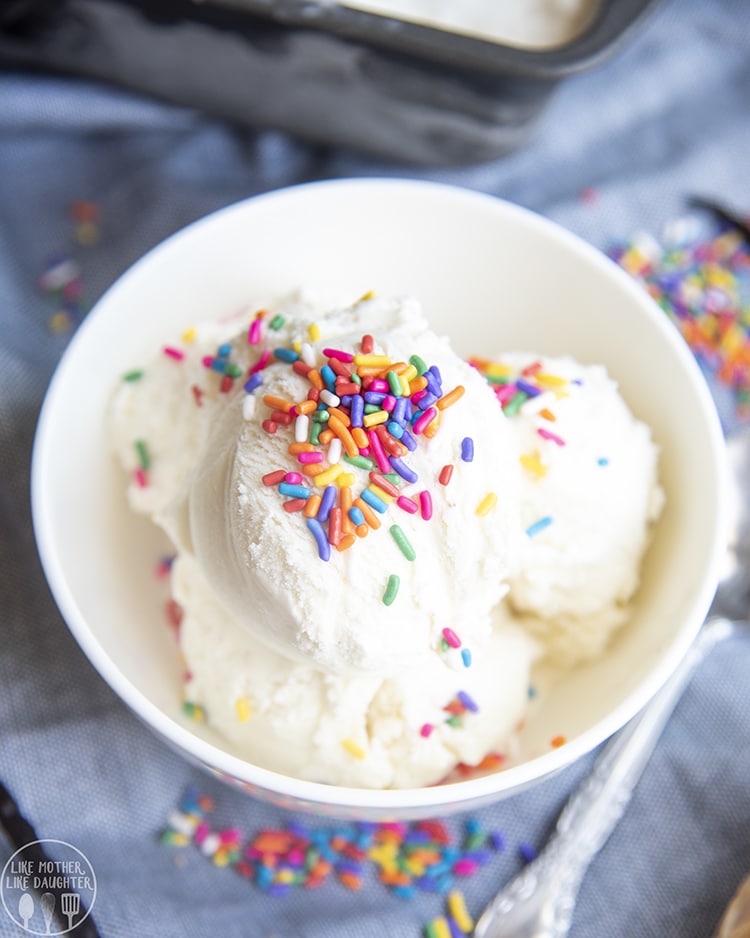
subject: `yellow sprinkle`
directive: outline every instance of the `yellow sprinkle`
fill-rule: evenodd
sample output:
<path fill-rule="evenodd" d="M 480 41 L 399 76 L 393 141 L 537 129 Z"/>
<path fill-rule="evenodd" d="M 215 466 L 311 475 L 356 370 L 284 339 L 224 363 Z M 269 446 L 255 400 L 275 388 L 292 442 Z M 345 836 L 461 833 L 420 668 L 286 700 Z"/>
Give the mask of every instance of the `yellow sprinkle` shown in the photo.
<path fill-rule="evenodd" d="M 410 396 L 410 385 L 405 373 L 398 376 L 401 387 L 402 396 L 406 397 Z"/>
<path fill-rule="evenodd" d="M 511 366 L 499 363 L 491 363 L 486 366 L 485 374 L 489 377 L 500 378 L 512 376 L 513 370 Z"/>
<path fill-rule="evenodd" d="M 50 331 L 56 334 L 64 333 L 72 330 L 73 324 L 71 317 L 67 312 L 62 310 L 55 313 L 50 317 L 49 324 Z"/>
<path fill-rule="evenodd" d="M 352 486 L 356 483 L 356 477 L 354 473 L 342 472 L 335 478 L 336 485 L 340 488 Z M 316 479 L 316 484 L 320 485 L 320 475 Z"/>
<path fill-rule="evenodd" d="M 407 367 L 401 376 L 401 377 L 406 379 L 406 381 L 410 383 L 412 381 L 418 376 L 417 370 L 415 366 L 410 364 Z"/>
<path fill-rule="evenodd" d="M 445 917 L 439 916 L 432 920 L 429 926 L 431 938 L 452 938 L 449 925 Z"/>
<path fill-rule="evenodd" d="M 247 697 L 239 697 L 235 702 L 235 710 L 237 718 L 240 723 L 247 723 L 252 714 L 250 703 Z"/>
<path fill-rule="evenodd" d="M 388 412 L 384 410 L 380 410 L 363 416 L 363 426 L 368 429 L 374 426 L 386 423 L 391 418 Z"/>
<path fill-rule="evenodd" d="M 315 484 L 323 487 L 333 482 L 344 470 L 342 464 L 338 463 L 321 473 L 315 476 Z"/>
<path fill-rule="evenodd" d="M 366 755 L 365 751 L 355 741 L 350 738 L 345 738 L 341 744 L 346 751 L 355 758 L 361 760 L 365 759 Z"/>
<path fill-rule="evenodd" d="M 479 516 L 486 516 L 489 512 L 493 510 L 497 503 L 497 495 L 493 492 L 489 492 L 483 499 L 476 508 L 475 513 Z"/>
<path fill-rule="evenodd" d="M 393 496 L 386 492 L 379 486 L 374 483 L 370 483 L 367 487 L 371 492 L 387 503 L 393 502 Z"/>
<path fill-rule="evenodd" d="M 454 890 L 448 893 L 447 901 L 448 909 L 453 918 L 458 926 L 465 934 L 469 934 L 474 928 L 474 922 L 467 910 L 463 894 L 458 890 Z"/>
<path fill-rule="evenodd" d="M 540 478 L 544 477 L 548 471 L 547 467 L 543 465 L 537 453 L 533 453 L 521 454 L 520 459 L 521 465 L 530 472 Z"/>
<path fill-rule="evenodd" d="M 391 364 L 391 358 L 386 355 L 369 354 L 359 353 L 354 355 L 354 364 L 358 366 L 375 367 L 382 368 Z"/>
<path fill-rule="evenodd" d="M 536 381 L 540 384 L 552 387 L 561 387 L 566 385 L 569 383 L 567 379 L 561 376 L 540 372 L 538 372 L 535 376 Z"/>
<path fill-rule="evenodd" d="M 369 290 L 361 296 L 357 302 L 364 302 L 374 298 L 376 294 L 374 290 Z"/>
<path fill-rule="evenodd" d="M 321 337 L 321 333 L 319 325 L 316 323 L 311 323 L 308 329 L 308 334 L 311 341 L 315 342 L 319 341 Z"/>
<path fill-rule="evenodd" d="M 292 347 L 294 351 L 295 351 L 299 354 L 301 352 L 301 348 L 302 344 L 300 340 L 294 340 L 292 343 Z"/>
<path fill-rule="evenodd" d="M 277 870 L 274 876 L 274 882 L 279 883 L 291 883 L 295 881 L 296 875 L 295 871 L 291 869 L 282 869 Z"/>
<path fill-rule="evenodd" d="M 195 327 L 190 327 L 183 332 L 182 336 L 182 340 L 186 343 L 190 343 L 194 342 L 197 335 L 197 331 Z"/>

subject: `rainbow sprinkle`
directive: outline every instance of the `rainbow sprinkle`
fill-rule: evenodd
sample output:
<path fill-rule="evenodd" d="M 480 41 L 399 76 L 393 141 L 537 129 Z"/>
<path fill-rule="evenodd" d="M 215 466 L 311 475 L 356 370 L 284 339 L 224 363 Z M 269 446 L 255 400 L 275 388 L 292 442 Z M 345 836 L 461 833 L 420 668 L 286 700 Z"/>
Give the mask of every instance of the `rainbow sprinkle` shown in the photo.
<path fill-rule="evenodd" d="M 264 474 L 263 485 L 277 485 L 279 494 L 289 499 L 281 504 L 286 512 L 304 511 L 321 560 L 331 560 L 331 547 L 341 552 L 379 526 L 392 501 L 403 511 L 430 520 L 433 511 L 430 493 L 423 489 L 416 500 L 404 494 L 400 486 L 415 484 L 419 477 L 406 459 L 417 447 L 420 436 L 429 439 L 439 430 L 440 414 L 464 395 L 462 385 L 444 392 L 440 371 L 413 354 L 408 362 L 395 362 L 387 355 L 376 353 L 373 336 L 364 336 L 357 351 L 328 347 L 323 349 L 324 362 L 309 343 L 302 343 L 300 350 L 278 347 L 273 352 L 276 361 L 284 363 L 309 383 L 306 399 L 296 401 L 265 393 L 261 402 L 271 412 L 261 425 L 272 435 L 289 426 L 294 436 L 287 449 L 299 467 L 299 477 L 293 484 L 286 478 L 277 482 L 278 472 Z M 388 527 L 396 545 L 407 560 L 413 561 L 417 554 L 398 523 Z M 232 377 L 229 346 L 205 364 Z M 359 492 L 354 491 L 357 475 L 346 469 L 347 465 L 369 472 L 369 479 Z M 473 459 L 474 443 L 468 436 L 461 442 L 461 458 L 468 463 Z M 398 587 L 398 580 L 390 580 L 382 601 L 390 606 Z M 259 385 L 250 380 L 244 387 L 251 394 Z M 319 327 L 310 328 L 311 341 L 319 338 Z M 310 499 L 309 508 L 299 504 Z"/>
<path fill-rule="evenodd" d="M 695 228 L 685 237 L 687 219 L 683 225 L 672 223 L 673 234 L 664 238 L 662 243 L 647 235 L 636 236 L 628 242 L 610 246 L 607 254 L 640 283 L 669 316 L 681 333 L 702 367 L 732 394 L 738 419 L 750 418 L 750 244 L 742 231 L 730 225 L 716 225 L 707 239 L 700 239 Z"/>
<path fill-rule="evenodd" d="M 174 847 L 194 846 L 216 866 L 232 870 L 268 895 L 283 896 L 295 889 L 313 889 L 334 881 L 352 891 L 360 890 L 372 874 L 396 898 L 411 899 L 421 892 L 443 895 L 446 903 L 446 919 L 467 934 L 473 926 L 459 883 L 477 872 L 507 848 L 501 832 L 486 829 L 477 818 L 468 818 L 461 833 L 455 834 L 439 820 L 422 820 L 413 822 L 341 823 L 334 826 L 321 826 L 292 819 L 285 827 L 262 829 L 247 839 L 238 827 L 214 828 L 209 815 L 214 809 L 213 799 L 191 788 L 180 801 L 178 808 L 170 813 L 160 839 L 162 845 Z"/>

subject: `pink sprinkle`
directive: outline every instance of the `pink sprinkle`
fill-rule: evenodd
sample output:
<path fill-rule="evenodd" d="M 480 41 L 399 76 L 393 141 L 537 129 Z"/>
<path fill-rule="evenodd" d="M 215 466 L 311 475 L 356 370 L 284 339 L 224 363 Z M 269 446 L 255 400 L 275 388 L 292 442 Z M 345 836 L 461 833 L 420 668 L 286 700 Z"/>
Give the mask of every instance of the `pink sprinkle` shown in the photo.
<path fill-rule="evenodd" d="M 373 379 L 370 385 L 369 390 L 373 392 L 390 392 L 390 387 L 387 381 L 383 379 Z"/>
<path fill-rule="evenodd" d="M 380 471 L 386 474 L 391 472 L 392 468 L 379 437 L 372 428 L 367 431 L 369 440 L 371 445 L 371 450 Z"/>
<path fill-rule="evenodd" d="M 207 822 L 201 821 L 196 828 L 194 835 L 194 839 L 198 845 L 203 843 L 210 832 L 210 828 Z"/>
<path fill-rule="evenodd" d="M 303 478 L 301 474 L 297 472 L 287 472 L 284 478 L 284 481 L 289 484 L 296 485 L 301 484 Z"/>
<path fill-rule="evenodd" d="M 424 388 L 415 392 L 411 395 L 411 399 L 412 403 L 416 404 L 428 393 L 426 388 Z"/>
<path fill-rule="evenodd" d="M 511 383 L 503 385 L 494 385 L 494 392 L 499 402 L 503 405 L 509 402 L 512 397 L 514 396 L 517 391 L 517 387 L 515 383 Z"/>
<path fill-rule="evenodd" d="M 454 631 L 448 627 L 442 629 L 442 636 L 450 647 L 456 649 L 461 647 L 461 641 Z"/>
<path fill-rule="evenodd" d="M 428 738 L 434 730 L 434 725 L 429 723 L 424 723 L 420 729 L 420 735 L 424 738 Z"/>
<path fill-rule="evenodd" d="M 202 358 L 202 363 L 204 367 L 209 368 L 212 366 L 214 359 L 210 356 L 207 355 Z"/>
<path fill-rule="evenodd" d="M 388 394 L 384 399 L 381 405 L 382 409 L 390 413 L 394 408 L 396 403 L 396 399 L 392 394 Z"/>
<path fill-rule="evenodd" d="M 411 514 L 415 514 L 418 510 L 418 505 L 414 500 L 406 496 L 402 495 L 397 498 L 396 504 L 405 511 Z"/>
<path fill-rule="evenodd" d="M 163 349 L 164 354 L 178 361 L 182 361 L 185 357 L 184 352 L 179 349 L 169 346 L 165 346 Z"/>
<path fill-rule="evenodd" d="M 352 354 L 341 350 L 329 348 L 323 348 L 323 355 L 329 358 L 333 358 L 343 362 L 352 362 L 354 358 Z"/>
<path fill-rule="evenodd" d="M 359 448 L 359 455 L 363 456 L 364 457 L 369 457 L 371 453 L 370 452 L 370 448 L 368 447 L 363 447 Z"/>
<path fill-rule="evenodd" d="M 460 858 L 453 866 L 453 872 L 459 876 L 471 876 L 478 870 L 479 865 L 476 861 L 469 858 Z"/>
<path fill-rule="evenodd" d="M 303 464 L 309 464 L 323 462 L 323 454 L 318 451 L 312 451 L 310 452 L 302 452 L 298 454 L 298 461 Z"/>
<path fill-rule="evenodd" d="M 565 446 L 565 441 L 560 437 L 545 428 L 541 427 L 537 429 L 537 433 L 543 438 L 549 440 L 559 446 Z"/>
<path fill-rule="evenodd" d="M 248 342 L 252 345 L 256 345 L 260 342 L 261 336 L 261 318 L 255 318 L 251 323 L 248 334 Z"/>
<path fill-rule="evenodd" d="M 249 373 L 251 375 L 256 373 L 265 368 L 268 364 L 271 358 L 271 349 L 265 349 L 257 363 L 250 368 Z"/>
<path fill-rule="evenodd" d="M 425 411 L 420 416 L 413 424 L 413 430 L 415 434 L 422 434 L 426 428 L 435 418 L 438 412 L 435 407 L 431 407 Z"/>
<path fill-rule="evenodd" d="M 144 488 L 148 487 L 148 480 L 146 472 L 143 468 L 139 467 L 134 470 L 134 478 L 136 483 L 140 488 Z"/>
<path fill-rule="evenodd" d="M 430 491 L 424 490 L 419 493 L 419 500 L 421 516 L 425 520 L 429 520 L 432 516 L 432 501 Z"/>

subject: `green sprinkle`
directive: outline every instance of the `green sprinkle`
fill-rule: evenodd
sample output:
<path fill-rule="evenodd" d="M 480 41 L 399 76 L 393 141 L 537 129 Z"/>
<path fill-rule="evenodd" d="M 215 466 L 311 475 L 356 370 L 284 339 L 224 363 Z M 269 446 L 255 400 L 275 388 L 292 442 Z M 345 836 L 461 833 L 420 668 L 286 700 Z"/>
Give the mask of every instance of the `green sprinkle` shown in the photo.
<path fill-rule="evenodd" d="M 363 410 L 364 414 L 369 414 L 379 412 L 383 408 L 378 404 L 368 403 L 364 405 Z"/>
<path fill-rule="evenodd" d="M 409 358 L 409 363 L 415 367 L 417 371 L 418 376 L 422 376 L 428 369 L 427 365 L 421 357 L 415 354 Z"/>
<path fill-rule="evenodd" d="M 402 395 L 403 391 L 399 375 L 393 370 L 387 372 L 387 379 L 391 393 L 395 396 L 399 397 Z"/>
<path fill-rule="evenodd" d="M 518 411 L 523 403 L 527 400 L 527 396 L 523 391 L 518 391 L 508 402 L 503 408 L 505 415 L 509 417 L 515 415 Z"/>
<path fill-rule="evenodd" d="M 416 557 L 416 553 L 400 526 L 395 524 L 390 527 L 390 531 L 397 545 L 407 560 L 414 561 Z"/>
<path fill-rule="evenodd" d="M 285 318 L 280 314 L 278 314 L 273 317 L 269 323 L 269 328 L 278 331 L 283 326 L 285 322 Z"/>
<path fill-rule="evenodd" d="M 146 443 L 142 440 L 136 440 L 134 446 L 137 454 L 140 467 L 142 470 L 146 471 L 150 468 L 151 462 L 150 457 Z"/>
<path fill-rule="evenodd" d="M 374 461 L 366 457 L 358 456 L 352 457 L 344 454 L 343 460 L 355 466 L 368 470 L 372 470 L 376 467 Z"/>
<path fill-rule="evenodd" d="M 224 375 L 227 375 L 233 378 L 238 378 L 242 376 L 244 372 L 242 368 L 235 363 L 227 363 L 224 368 Z"/>
<path fill-rule="evenodd" d="M 484 377 L 489 384 L 494 385 L 505 385 L 511 382 L 511 378 L 507 376 L 489 375 L 485 375 Z"/>
<path fill-rule="evenodd" d="M 312 422 L 317 424 L 326 423 L 330 418 L 330 413 L 326 410 L 317 410 L 313 412 L 311 418 Z"/>
<path fill-rule="evenodd" d="M 460 715 L 452 715 L 446 719 L 444 722 L 452 727 L 457 728 L 462 726 L 462 721 Z"/>
<path fill-rule="evenodd" d="M 398 473 L 394 472 L 383 474 L 383 477 L 391 482 L 395 485 L 400 486 L 402 480 Z"/>
<path fill-rule="evenodd" d="M 350 381 L 351 381 L 361 386 L 362 382 L 361 378 L 358 374 L 354 373 L 350 376 Z"/>
<path fill-rule="evenodd" d="M 319 442 L 319 437 L 321 432 L 323 428 L 321 422 L 313 422 L 310 427 L 310 443 L 317 445 Z"/>
<path fill-rule="evenodd" d="M 386 606 L 390 606 L 394 601 L 398 592 L 400 584 L 400 579 L 398 575 L 392 574 L 389 577 L 387 585 L 383 597 L 383 602 Z"/>
<path fill-rule="evenodd" d="M 182 705 L 182 709 L 185 714 L 192 719 L 199 721 L 205 720 L 205 709 L 201 706 L 189 700 L 185 700 Z"/>
<path fill-rule="evenodd" d="M 136 369 L 128 372 L 123 375 L 122 380 L 126 382 L 134 382 L 139 380 L 143 377 L 144 371 L 140 369 Z"/>

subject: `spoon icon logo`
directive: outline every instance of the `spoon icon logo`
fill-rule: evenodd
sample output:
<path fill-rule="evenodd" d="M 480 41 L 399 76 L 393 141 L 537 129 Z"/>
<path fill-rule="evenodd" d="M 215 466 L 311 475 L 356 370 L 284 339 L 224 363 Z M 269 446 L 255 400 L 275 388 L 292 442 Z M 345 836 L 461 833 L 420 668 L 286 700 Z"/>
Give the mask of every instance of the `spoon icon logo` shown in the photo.
<path fill-rule="evenodd" d="M 90 861 L 78 848 L 64 841 L 45 839 L 31 842 L 17 850 L 6 862 L 0 877 L 0 899 L 5 912 L 28 935 L 56 936 L 68 934 L 89 916 L 96 897 L 96 877 Z"/>

